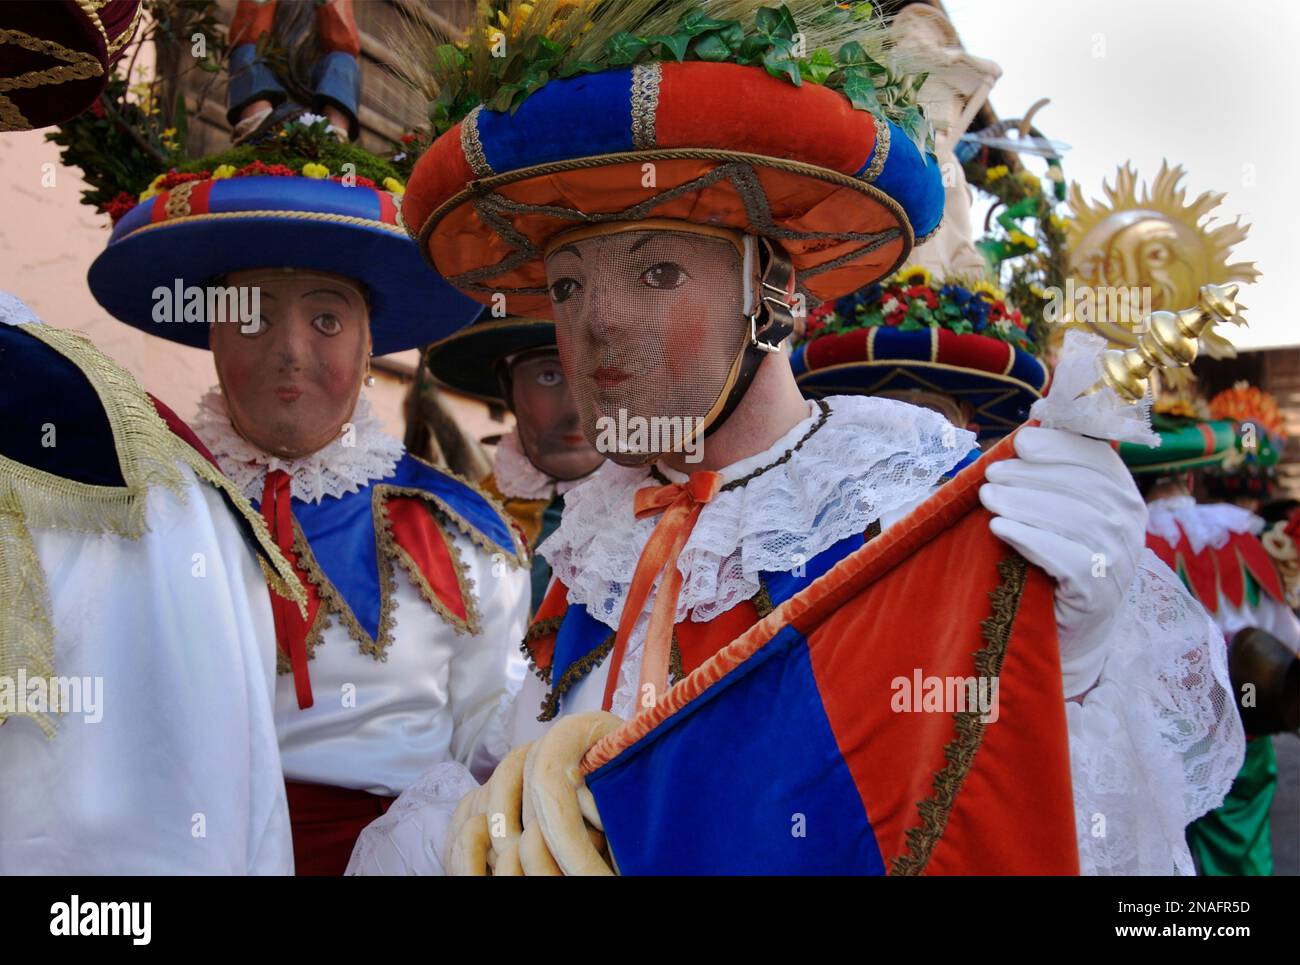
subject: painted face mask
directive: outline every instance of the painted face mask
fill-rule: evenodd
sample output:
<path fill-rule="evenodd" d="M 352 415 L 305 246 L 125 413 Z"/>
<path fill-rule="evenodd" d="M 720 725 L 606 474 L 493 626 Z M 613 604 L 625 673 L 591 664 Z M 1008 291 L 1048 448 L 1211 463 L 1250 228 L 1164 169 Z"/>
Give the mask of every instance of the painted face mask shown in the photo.
<path fill-rule="evenodd" d="M 742 393 L 763 355 L 754 349 L 750 306 L 758 300 L 755 241 L 735 232 L 697 226 L 647 227 L 642 223 L 576 231 L 559 240 L 547 254 L 548 283 L 554 308 L 561 359 L 569 377 L 583 432 L 606 457 L 625 465 L 643 464 L 669 453 L 696 452 L 704 435 L 722 422 Z"/>

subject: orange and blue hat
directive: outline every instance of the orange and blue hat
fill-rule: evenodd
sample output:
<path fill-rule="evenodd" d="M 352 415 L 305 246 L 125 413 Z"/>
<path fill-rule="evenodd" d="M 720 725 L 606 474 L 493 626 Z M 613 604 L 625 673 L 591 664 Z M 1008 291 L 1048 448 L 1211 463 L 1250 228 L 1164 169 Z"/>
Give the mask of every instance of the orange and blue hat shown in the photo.
<path fill-rule="evenodd" d="M 488 4 L 465 44 L 445 46 L 434 59 L 444 65 L 438 117 L 451 121 L 416 165 L 404 199 L 403 216 L 429 261 L 449 282 L 483 303 L 504 293 L 512 315 L 551 317 L 543 255 L 555 238 L 573 229 L 654 220 L 729 228 L 778 241 L 793 263 L 798 283 L 813 304 L 847 294 L 897 270 L 914 245 L 939 227 L 945 195 L 938 165 L 915 137 L 924 121 L 901 83 L 888 111 L 872 85 L 895 83 L 896 77 L 865 52 L 881 29 L 854 19 L 854 12 L 804 0 L 780 8 L 741 4 L 741 20 L 712 20 L 694 2 L 539 4 L 499 28 Z M 803 28 L 809 37 L 834 36 L 838 46 L 795 57 L 790 39 Z M 486 48 L 495 41 L 516 52 L 520 63 L 495 66 Z M 587 34 L 610 38 L 594 53 L 581 47 Z M 473 80 L 499 69 L 500 83 Z M 516 72 L 528 81 L 505 83 Z"/>

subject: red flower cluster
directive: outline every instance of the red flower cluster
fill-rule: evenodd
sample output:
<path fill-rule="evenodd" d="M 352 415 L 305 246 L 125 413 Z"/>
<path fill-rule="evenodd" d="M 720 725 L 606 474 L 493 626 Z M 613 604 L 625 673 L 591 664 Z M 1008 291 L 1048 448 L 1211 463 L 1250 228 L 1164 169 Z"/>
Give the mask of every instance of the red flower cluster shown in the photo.
<path fill-rule="evenodd" d="M 235 171 L 232 177 L 262 176 L 281 176 L 292 177 L 299 176 L 299 173 L 283 164 L 268 165 L 259 160 L 255 160 L 249 164 Z"/>
<path fill-rule="evenodd" d="M 126 191 L 121 191 L 109 201 L 100 205 L 99 210 L 109 214 L 113 225 L 116 225 L 121 218 L 137 204 L 137 198 Z"/>
<path fill-rule="evenodd" d="M 209 179 L 212 172 L 206 171 L 187 173 L 172 171 L 165 175 L 158 185 L 159 190 L 169 190 L 180 184 L 192 181 L 199 181 Z"/>
<path fill-rule="evenodd" d="M 376 182 L 364 176 L 358 175 L 353 176 L 354 186 L 361 186 L 371 188 L 377 188 Z M 329 179 L 335 182 L 343 183 L 345 176 L 334 176 Z"/>

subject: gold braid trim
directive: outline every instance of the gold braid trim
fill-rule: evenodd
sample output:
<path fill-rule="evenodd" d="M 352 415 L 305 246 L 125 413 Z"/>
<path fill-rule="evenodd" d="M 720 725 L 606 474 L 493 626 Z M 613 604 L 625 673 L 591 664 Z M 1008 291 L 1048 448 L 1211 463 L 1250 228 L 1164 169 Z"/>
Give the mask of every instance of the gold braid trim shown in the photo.
<path fill-rule="evenodd" d="M 541 723 L 554 719 L 558 711 L 560 700 L 567 691 L 584 677 L 612 651 L 616 635 L 611 632 L 602 644 L 572 663 L 552 690 L 544 699 L 541 705 L 541 713 L 537 719 Z"/>
<path fill-rule="evenodd" d="M 276 210 L 248 210 L 228 212 L 214 212 L 178 217 L 143 225 L 133 231 L 130 236 L 193 222 L 236 218 L 274 218 L 279 219 L 321 221 L 354 225 L 388 232 L 403 237 L 407 237 L 406 230 L 395 225 L 367 218 L 323 212 Z"/>
<path fill-rule="evenodd" d="M 631 102 L 631 123 L 634 148 L 641 150 L 655 148 L 657 141 L 656 122 L 661 80 L 661 64 L 656 62 L 651 64 L 637 64 L 632 69 Z"/>
<path fill-rule="evenodd" d="M 891 142 L 891 131 L 888 123 L 884 121 L 879 121 L 876 126 L 876 142 L 871 160 L 868 166 L 861 176 L 862 180 L 872 184 L 883 170 L 890 150 Z"/>
<path fill-rule="evenodd" d="M 461 122 L 460 141 L 463 154 L 474 174 L 480 177 L 492 176 L 494 172 L 486 158 L 478 130 L 478 119 L 484 107 L 480 104 L 472 109 Z"/>
<path fill-rule="evenodd" d="M 0 609 L 0 677 L 15 678 L 20 668 L 30 677 L 53 675 L 53 637 L 48 590 L 30 536 L 30 529 L 53 529 L 93 535 L 111 534 L 134 541 L 144 534 L 147 496 L 153 487 L 163 486 L 183 502 L 186 498 L 186 480 L 177 463 L 185 465 L 201 480 L 221 489 L 249 523 L 275 578 L 271 587 L 305 611 L 306 595 L 292 568 L 269 535 L 262 518 L 228 479 L 166 425 L 137 381 L 101 352 L 83 335 L 42 324 L 21 325 L 25 334 L 31 335 L 74 364 L 92 386 L 110 426 L 123 486 L 104 486 L 75 482 L 0 455 L 0 594 L 6 602 Z M 41 721 L 42 729 L 51 734 L 50 721 Z"/>
<path fill-rule="evenodd" d="M 435 504 L 472 542 L 491 555 L 501 554 L 519 568 L 528 568 L 530 564 L 529 550 L 512 521 L 512 517 L 501 502 L 478 485 L 466 479 L 448 468 L 434 465 L 408 452 L 413 460 L 439 473 L 459 482 L 482 497 L 503 523 L 512 541 L 513 555 L 505 554 L 499 546 L 484 535 L 481 531 L 466 520 L 451 506 L 435 494 L 420 490 L 410 491 Z"/>
<path fill-rule="evenodd" d="M 683 667 L 683 662 L 675 626 L 674 626 L 671 638 L 671 643 L 669 667 L 669 686 L 674 685 L 686 677 Z"/>
<path fill-rule="evenodd" d="M 363 654 L 374 654 L 377 645 L 360 625 L 348 604 L 341 596 L 320 567 L 296 518 L 293 521 L 294 533 L 294 552 L 300 568 L 305 572 L 308 583 L 316 589 L 320 602 L 316 617 L 306 639 L 307 660 L 314 659 L 314 651 L 323 638 L 323 632 L 332 625 L 329 614 L 337 616 Z M 288 656 L 277 646 L 277 673 L 284 674 L 290 673 L 292 669 Z"/>
<path fill-rule="evenodd" d="M 530 669 L 543 683 L 550 684 L 550 666 L 544 671 L 539 668 L 533 658 L 530 644 L 541 638 L 552 635 L 557 634 L 564 619 L 564 614 L 535 622 L 529 627 L 521 643 L 520 648 L 528 663 Z"/>
<path fill-rule="evenodd" d="M 132 19 L 125 29 L 120 33 L 108 44 L 107 51 L 108 58 L 111 60 L 123 46 L 130 42 L 135 33 L 144 12 L 144 5 L 142 1 L 137 7 Z"/>
<path fill-rule="evenodd" d="M 459 634 L 477 634 L 481 632 L 481 623 L 475 600 L 473 581 L 468 575 L 457 546 L 437 518 L 434 506 L 430 505 L 430 494 L 423 490 L 389 485 L 375 485 L 372 500 L 377 535 L 382 551 L 381 560 L 396 560 L 401 565 L 424 600 Z M 407 496 L 421 499 L 449 553 L 467 616 L 464 620 L 454 614 L 436 594 L 414 560 L 396 541 L 392 534 L 392 524 L 388 514 L 387 500 L 394 496 Z"/>
<path fill-rule="evenodd" d="M 31 130 L 32 126 L 13 101 L 2 92 L 21 89 L 33 89 L 47 85 L 55 85 L 71 81 L 83 80 L 102 75 L 104 68 L 98 59 L 88 52 L 74 51 L 53 41 L 36 38 L 20 30 L 0 28 L 0 47 L 9 42 L 36 54 L 43 54 L 57 60 L 64 61 L 64 65 L 29 72 L 13 77 L 0 77 L 0 130 Z"/>
<path fill-rule="evenodd" d="M 926 866 L 945 829 L 952 807 L 981 744 L 984 726 L 978 710 L 955 713 L 956 737 L 944 747 L 945 765 L 934 776 L 932 797 L 917 804 L 921 825 L 907 830 L 908 849 L 906 854 L 898 856 L 891 864 L 890 875 L 918 876 L 924 874 Z M 1027 573 L 1027 560 L 1011 550 L 996 566 L 1002 581 L 988 594 L 993 612 L 981 622 L 981 634 L 987 645 L 973 655 L 977 675 L 995 681 L 1000 673 L 1023 591 Z"/>

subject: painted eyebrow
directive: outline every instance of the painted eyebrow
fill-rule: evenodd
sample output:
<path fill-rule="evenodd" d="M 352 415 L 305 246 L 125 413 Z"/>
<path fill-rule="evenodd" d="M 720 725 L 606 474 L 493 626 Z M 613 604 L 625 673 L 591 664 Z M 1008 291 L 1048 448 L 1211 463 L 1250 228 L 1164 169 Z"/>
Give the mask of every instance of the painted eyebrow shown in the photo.
<path fill-rule="evenodd" d="M 553 256 L 566 252 L 572 253 L 581 260 L 582 256 L 574 244 L 567 244 L 553 252 Z"/>
<path fill-rule="evenodd" d="M 343 293 L 338 290 L 330 289 L 317 289 L 305 292 L 304 297 L 317 294 L 332 295 L 342 300 L 346 303 L 350 305 L 350 300 Z"/>
<path fill-rule="evenodd" d="M 644 245 L 654 240 L 654 234 L 648 232 L 635 242 L 629 249 L 627 253 L 630 254 L 634 253 Z"/>

